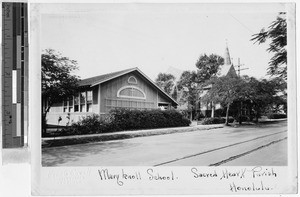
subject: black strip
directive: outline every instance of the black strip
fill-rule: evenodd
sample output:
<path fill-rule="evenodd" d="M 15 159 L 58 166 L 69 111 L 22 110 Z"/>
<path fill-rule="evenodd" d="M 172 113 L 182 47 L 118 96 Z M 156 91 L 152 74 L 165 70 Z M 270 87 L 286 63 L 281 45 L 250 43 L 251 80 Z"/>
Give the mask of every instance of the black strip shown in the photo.
<path fill-rule="evenodd" d="M 21 35 L 21 31 L 20 20 L 21 16 L 20 11 L 20 3 L 15 3 L 15 7 L 16 11 L 15 10 L 16 14 L 16 17 L 14 21 L 15 24 L 16 22 L 16 36 L 17 36 Z"/>
<path fill-rule="evenodd" d="M 21 45 L 24 46 L 24 20 L 26 19 L 22 18 L 21 19 Z"/>
<path fill-rule="evenodd" d="M 13 10 L 12 8 L 13 15 L 12 19 L 13 23 L 13 47 L 12 45 L 13 51 L 13 59 L 12 63 L 13 61 L 12 69 L 15 70 L 16 70 L 16 21 L 15 23 L 16 15 L 16 3 L 13 3 Z"/>
<path fill-rule="evenodd" d="M 24 17 L 24 3 L 21 3 L 21 17 Z"/>

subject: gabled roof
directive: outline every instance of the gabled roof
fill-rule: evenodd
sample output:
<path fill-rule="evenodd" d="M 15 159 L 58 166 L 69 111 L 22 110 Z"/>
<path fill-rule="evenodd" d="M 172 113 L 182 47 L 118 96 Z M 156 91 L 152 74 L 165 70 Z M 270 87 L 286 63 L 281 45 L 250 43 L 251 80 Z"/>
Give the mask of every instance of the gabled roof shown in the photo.
<path fill-rule="evenodd" d="M 131 72 L 136 71 L 142 75 L 145 78 L 156 88 L 163 94 L 169 98 L 175 103 L 178 105 L 177 101 L 176 101 L 170 96 L 165 92 L 158 86 L 147 76 L 141 71 L 136 67 L 134 68 L 127 69 L 120 71 L 114 72 L 89 78 L 79 81 L 79 86 L 87 86 L 92 87 L 111 80 L 126 74 Z"/>
<path fill-rule="evenodd" d="M 104 82 L 112 79 L 122 75 L 127 74 L 127 73 L 132 71 L 136 69 L 137 68 L 130 68 L 125 70 L 114 72 L 89 78 L 81 80 L 79 83 L 79 86 L 92 86 L 100 84 Z"/>
<path fill-rule="evenodd" d="M 218 72 L 218 76 L 226 76 L 233 77 L 237 77 L 237 74 L 235 69 L 233 65 L 222 65 L 219 71 Z"/>

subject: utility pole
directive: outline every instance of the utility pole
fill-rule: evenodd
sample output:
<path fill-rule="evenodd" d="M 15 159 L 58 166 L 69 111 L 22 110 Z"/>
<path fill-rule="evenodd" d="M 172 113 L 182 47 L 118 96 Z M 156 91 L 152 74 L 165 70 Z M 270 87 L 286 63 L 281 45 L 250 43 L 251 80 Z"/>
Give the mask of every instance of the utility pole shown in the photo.
<path fill-rule="evenodd" d="M 241 100 L 240 104 L 239 115 L 239 124 L 242 124 L 243 108 L 243 103 Z M 240 71 L 242 70 L 246 70 L 250 68 L 245 68 L 241 69 L 241 66 L 244 66 L 244 64 L 240 64 L 240 58 L 238 58 L 238 65 L 235 67 L 239 68 L 237 69 L 239 78 L 240 76 Z"/>
<path fill-rule="evenodd" d="M 239 78 L 240 76 L 240 71 L 250 69 L 248 68 L 243 68 L 241 69 L 242 66 L 244 66 L 244 64 L 240 64 L 240 58 L 238 58 L 238 65 L 234 67 L 237 67 L 238 69 L 237 68 Z"/>

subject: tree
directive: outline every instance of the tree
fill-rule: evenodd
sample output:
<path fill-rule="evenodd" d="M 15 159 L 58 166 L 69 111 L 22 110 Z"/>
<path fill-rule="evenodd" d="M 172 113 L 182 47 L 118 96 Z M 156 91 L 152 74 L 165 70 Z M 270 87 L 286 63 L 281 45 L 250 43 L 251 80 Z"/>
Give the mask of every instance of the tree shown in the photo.
<path fill-rule="evenodd" d="M 177 84 L 178 90 L 182 92 L 182 97 L 181 95 L 180 102 L 183 103 L 187 103 L 188 105 L 188 110 L 190 114 L 190 118 L 192 119 L 192 114 L 195 109 L 195 105 L 196 105 L 198 91 L 197 90 L 197 84 L 195 81 L 196 76 L 196 72 L 194 71 L 184 71 L 181 76 Z"/>
<path fill-rule="evenodd" d="M 258 44 L 265 43 L 267 39 L 271 39 L 270 40 L 269 48 L 266 50 L 269 52 L 274 53 L 274 55 L 271 59 L 269 63 L 268 74 L 272 76 L 278 76 L 287 79 L 287 52 L 286 48 L 287 42 L 287 31 L 286 14 L 285 12 L 281 12 L 275 21 L 274 20 L 268 28 L 268 30 L 263 29 L 258 33 L 251 36 L 254 37 L 250 40 Z"/>
<path fill-rule="evenodd" d="M 168 94 L 171 95 L 173 89 L 175 84 L 175 76 L 174 76 L 171 74 L 163 73 L 159 73 L 155 81 L 156 85 L 157 85 L 162 89 Z"/>
<path fill-rule="evenodd" d="M 244 91 L 246 95 L 246 98 L 250 100 L 254 108 L 256 120 L 257 123 L 258 121 L 259 116 L 260 118 L 261 113 L 265 113 L 274 112 L 278 111 L 279 106 L 283 106 L 283 107 L 286 112 L 286 92 L 285 92 L 287 85 L 285 81 L 281 78 L 276 78 L 269 80 L 264 79 L 262 80 L 258 80 L 253 77 L 251 77 L 248 82 L 244 87 Z M 275 110 L 274 108 L 275 105 Z"/>
<path fill-rule="evenodd" d="M 178 99 L 178 89 L 177 85 L 174 85 L 173 92 L 172 90 L 171 97 L 177 101 Z"/>
<path fill-rule="evenodd" d="M 236 78 L 228 77 L 224 76 L 226 77 L 213 78 L 207 82 L 207 86 L 211 84 L 211 89 L 203 96 L 201 100 L 204 102 L 208 102 L 221 103 L 226 105 L 226 120 L 225 125 L 228 125 L 229 121 L 229 112 L 231 104 L 235 101 L 244 99 L 244 95 L 243 88 L 245 85 L 245 81 L 240 78 Z"/>
<path fill-rule="evenodd" d="M 209 55 L 209 56 L 205 54 L 201 54 L 196 64 L 197 69 L 197 79 L 196 77 L 197 82 L 202 83 L 211 78 L 211 77 L 216 75 L 219 70 L 220 65 L 222 65 L 224 64 L 224 60 L 221 56 L 214 54 Z"/>
<path fill-rule="evenodd" d="M 42 115 L 43 130 L 45 133 L 46 125 L 46 116 L 53 104 L 62 102 L 63 100 L 68 98 L 76 93 L 78 89 L 78 83 L 79 79 L 78 76 L 72 75 L 71 72 L 78 69 L 76 60 L 71 60 L 67 57 L 64 57 L 59 53 L 52 49 L 46 49 L 43 53 L 41 59 L 42 60 L 41 64 L 42 78 L 42 99 L 44 103 L 47 102 L 47 104 L 43 110 Z"/>

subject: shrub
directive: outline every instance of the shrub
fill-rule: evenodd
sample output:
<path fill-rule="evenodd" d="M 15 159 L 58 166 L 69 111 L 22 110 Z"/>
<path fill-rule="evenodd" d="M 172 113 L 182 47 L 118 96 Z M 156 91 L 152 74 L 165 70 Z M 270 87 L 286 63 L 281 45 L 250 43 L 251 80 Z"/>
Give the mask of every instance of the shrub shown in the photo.
<path fill-rule="evenodd" d="M 62 129 L 60 133 L 60 135 L 76 135 L 89 134 L 102 133 L 109 132 L 112 130 L 109 122 L 105 120 L 100 119 L 100 116 L 95 114 L 93 114 L 93 115 L 85 117 L 83 117 L 80 121 L 73 123 L 69 126 Z"/>
<path fill-rule="evenodd" d="M 110 112 L 109 116 L 102 118 L 98 115 L 94 114 L 90 116 L 84 117 L 79 121 L 71 124 L 70 126 L 61 129 L 60 133 L 55 135 L 63 136 L 72 135 L 93 134 L 111 132 L 129 130 L 146 129 L 159 128 L 172 127 L 189 126 L 190 120 L 184 117 L 183 114 L 175 110 L 167 110 L 163 111 L 159 109 L 151 110 L 141 110 L 119 109 L 115 109 Z"/>
<path fill-rule="evenodd" d="M 203 112 L 198 112 L 195 117 L 195 120 L 200 120 L 205 117 L 202 113 Z"/>
<path fill-rule="evenodd" d="M 235 121 L 238 122 L 239 122 L 240 118 L 241 120 L 241 122 L 245 122 L 250 120 L 251 119 L 247 116 L 243 115 L 240 117 L 241 116 L 234 117 Z"/>
<path fill-rule="evenodd" d="M 287 118 L 287 115 L 285 114 L 273 113 L 269 113 L 271 114 L 267 114 L 267 118 L 270 119 L 276 119 Z"/>
<path fill-rule="evenodd" d="M 189 126 L 190 122 L 187 118 L 185 118 L 183 114 L 175 110 L 165 110 L 163 111 L 159 109 L 149 110 L 134 110 L 121 108 L 119 109 L 114 109 L 110 111 L 112 119 L 113 126 L 118 130 L 129 130 L 142 129 L 161 128 L 170 127 Z"/>

